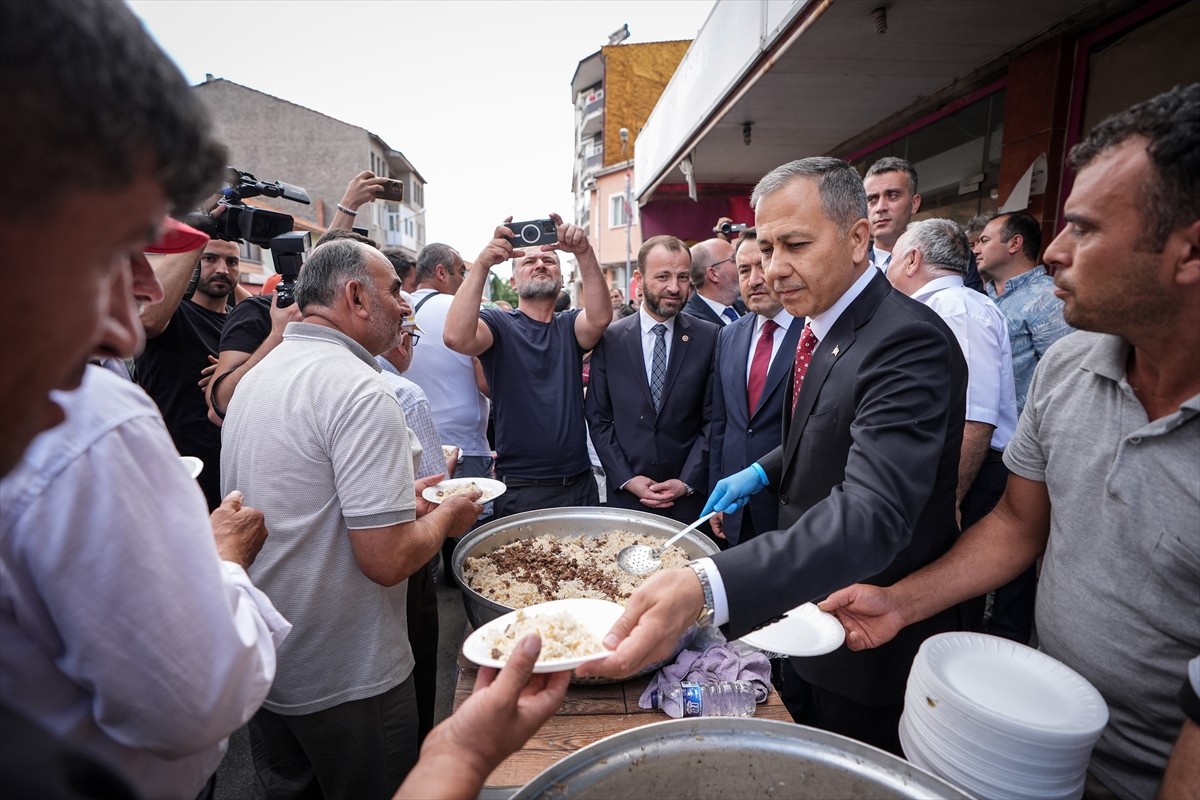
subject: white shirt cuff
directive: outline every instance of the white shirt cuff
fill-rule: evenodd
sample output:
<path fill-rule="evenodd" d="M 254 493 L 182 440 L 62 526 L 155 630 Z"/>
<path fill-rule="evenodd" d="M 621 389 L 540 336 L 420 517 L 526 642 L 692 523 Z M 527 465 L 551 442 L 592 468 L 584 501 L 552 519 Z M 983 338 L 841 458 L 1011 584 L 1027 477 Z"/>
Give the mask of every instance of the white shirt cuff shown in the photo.
<path fill-rule="evenodd" d="M 292 629 L 292 625 L 274 606 L 270 598 L 253 584 L 245 570 L 234 562 L 223 560 L 222 565 L 229 585 L 239 592 L 250 602 L 276 649 Z M 274 652 L 270 662 L 274 665 Z"/>
<path fill-rule="evenodd" d="M 703 570 L 708 577 L 713 596 L 714 615 L 713 626 L 720 626 L 728 623 L 729 615 L 727 595 L 719 571 L 711 558 L 701 558 L 693 562 Z"/>

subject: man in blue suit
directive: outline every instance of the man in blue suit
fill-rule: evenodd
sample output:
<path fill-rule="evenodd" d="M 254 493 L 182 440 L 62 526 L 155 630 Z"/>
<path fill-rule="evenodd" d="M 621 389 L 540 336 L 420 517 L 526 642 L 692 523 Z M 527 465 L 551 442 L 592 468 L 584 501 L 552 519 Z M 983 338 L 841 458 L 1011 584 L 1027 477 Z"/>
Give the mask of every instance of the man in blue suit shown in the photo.
<path fill-rule="evenodd" d="M 708 441 L 711 406 L 711 371 L 718 330 L 714 324 L 680 313 L 690 290 L 690 254 L 682 241 L 672 236 L 657 236 L 645 241 L 638 254 L 638 273 L 644 298 L 640 312 L 613 323 L 593 351 L 585 410 L 592 440 L 608 479 L 610 506 L 647 511 L 690 523 L 700 515 L 708 483 Z"/>
<path fill-rule="evenodd" d="M 792 317 L 769 290 L 754 228 L 749 228 L 736 240 L 734 253 L 741 296 L 750 312 L 720 331 L 714 360 L 713 411 L 710 435 L 710 490 L 718 479 L 746 468 L 782 443 L 784 403 L 796 350 L 804 320 Z M 778 498 L 766 492 L 754 495 L 744 509 L 722 514 L 712 520 L 713 531 L 733 545 L 778 527 Z"/>

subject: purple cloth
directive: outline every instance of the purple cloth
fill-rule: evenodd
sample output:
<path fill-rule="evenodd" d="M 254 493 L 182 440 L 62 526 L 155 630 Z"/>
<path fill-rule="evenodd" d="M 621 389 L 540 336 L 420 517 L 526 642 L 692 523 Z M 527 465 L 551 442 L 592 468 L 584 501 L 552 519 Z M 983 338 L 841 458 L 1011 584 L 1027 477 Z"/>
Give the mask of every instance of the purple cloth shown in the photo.
<path fill-rule="evenodd" d="M 693 681 L 704 683 L 739 680 L 749 681 L 755 688 L 756 702 L 761 703 L 765 701 L 770 691 L 770 662 L 762 653 L 748 647 L 738 646 L 724 642 L 716 642 L 693 649 L 684 649 L 673 663 L 662 668 L 656 673 L 639 699 L 639 708 L 652 709 L 651 698 L 653 692 L 659 691 L 661 707 L 670 714 L 670 705 L 675 702 L 666 697 L 666 691 L 684 681 Z"/>

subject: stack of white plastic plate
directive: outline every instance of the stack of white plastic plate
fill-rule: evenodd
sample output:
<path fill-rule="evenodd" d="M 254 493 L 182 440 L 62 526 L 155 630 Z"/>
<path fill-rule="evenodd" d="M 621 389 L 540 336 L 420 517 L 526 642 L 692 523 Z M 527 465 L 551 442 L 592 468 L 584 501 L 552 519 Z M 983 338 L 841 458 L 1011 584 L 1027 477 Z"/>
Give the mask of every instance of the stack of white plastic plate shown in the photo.
<path fill-rule="evenodd" d="M 981 798 L 1077 798 L 1082 796 L 1090 753 L 1107 722 L 1108 710 L 1098 691 L 1076 672 L 1039 651 L 1002 638 L 974 633 L 945 633 L 924 641 L 911 668 L 899 732 L 901 743 L 909 760 Z"/>

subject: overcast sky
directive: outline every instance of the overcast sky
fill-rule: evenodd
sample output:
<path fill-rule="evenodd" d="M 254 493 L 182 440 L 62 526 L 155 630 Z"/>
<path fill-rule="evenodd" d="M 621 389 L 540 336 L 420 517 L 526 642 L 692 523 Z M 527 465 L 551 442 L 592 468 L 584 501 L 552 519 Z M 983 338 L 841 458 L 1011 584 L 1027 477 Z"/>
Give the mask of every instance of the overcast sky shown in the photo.
<path fill-rule="evenodd" d="M 510 213 L 517 219 L 540 218 L 553 210 L 572 218 L 573 101 L 569 85 L 578 62 L 606 44 L 611 33 L 628 23 L 631 43 L 694 38 L 708 16 L 714 0 L 568 0 L 528 2 L 445 0 L 342 2 L 257 0 L 130 0 L 129 4 L 193 85 L 210 73 L 368 129 L 405 154 L 426 180 L 427 241 L 447 241 L 473 259 L 487 241 L 495 225 Z M 258 177 L 298 183 L 294 176 L 272 175 Z"/>

